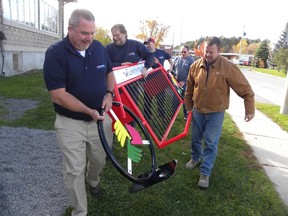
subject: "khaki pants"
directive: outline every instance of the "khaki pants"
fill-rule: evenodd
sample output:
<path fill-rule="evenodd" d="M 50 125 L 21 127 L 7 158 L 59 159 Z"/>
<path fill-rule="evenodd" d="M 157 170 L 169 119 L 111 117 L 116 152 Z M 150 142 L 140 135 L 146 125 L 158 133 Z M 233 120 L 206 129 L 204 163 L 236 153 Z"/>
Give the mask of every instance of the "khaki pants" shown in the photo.
<path fill-rule="evenodd" d="M 99 175 L 104 167 L 106 162 L 106 154 L 102 146 L 98 132 L 97 123 L 93 121 L 91 122 L 87 122 L 79 120 L 76 120 L 57 114 L 55 124 L 54 126 L 56 134 L 56 138 L 63 152 L 64 160 L 63 159 L 64 179 L 64 183 L 68 190 L 71 207 L 73 208 L 72 215 L 83 216 L 87 215 L 87 199 L 85 185 L 85 177 L 86 157 L 87 159 L 87 170 L 86 181 L 90 186 L 95 187 L 97 186 L 100 180 Z M 109 144 L 112 144 L 113 136 L 111 128 L 112 120 L 107 114 L 103 123 L 106 137 Z"/>

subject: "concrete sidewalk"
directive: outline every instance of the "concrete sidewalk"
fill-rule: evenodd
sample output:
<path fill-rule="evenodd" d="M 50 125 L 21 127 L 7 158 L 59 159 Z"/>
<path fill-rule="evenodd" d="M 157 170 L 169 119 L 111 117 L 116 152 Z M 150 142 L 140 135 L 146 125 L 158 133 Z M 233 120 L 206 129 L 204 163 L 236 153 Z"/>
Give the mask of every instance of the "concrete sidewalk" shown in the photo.
<path fill-rule="evenodd" d="M 256 110 L 255 117 L 249 122 L 244 122 L 244 113 L 245 111 L 244 106 L 243 99 L 239 97 L 231 89 L 230 104 L 230 108 L 226 111 L 229 113 L 239 129 L 243 134 L 244 138 L 247 142 L 252 148 L 254 152 L 254 154 L 262 165 L 265 171 L 273 183 L 277 191 L 284 202 L 288 207 L 288 189 L 287 185 L 288 179 L 288 133 L 284 131 L 275 123 L 267 117 L 262 113 Z"/>

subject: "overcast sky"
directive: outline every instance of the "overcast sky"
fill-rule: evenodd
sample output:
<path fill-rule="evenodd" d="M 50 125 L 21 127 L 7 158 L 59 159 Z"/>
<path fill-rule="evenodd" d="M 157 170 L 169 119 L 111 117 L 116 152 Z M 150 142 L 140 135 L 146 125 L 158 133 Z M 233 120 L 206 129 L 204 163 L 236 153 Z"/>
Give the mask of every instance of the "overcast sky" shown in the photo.
<path fill-rule="evenodd" d="M 78 0 L 78 3 L 69 3 L 65 5 L 65 29 L 67 29 L 67 21 L 73 9 L 80 8 L 88 9 L 95 15 L 96 21 L 96 26 L 102 27 L 108 30 L 116 23 L 120 23 L 124 24 L 128 32 L 128 37 L 133 40 L 140 31 L 139 27 L 141 20 L 157 20 L 157 22 L 171 27 L 168 36 L 165 40 L 165 44 L 171 44 L 178 45 L 182 42 L 198 39 L 202 36 L 209 36 L 211 35 L 228 37 L 241 37 L 244 30 L 246 33 L 246 37 L 250 39 L 269 39 L 273 44 L 277 42 L 288 21 L 288 0 L 261 1 L 251 0 L 241 0 L 237 1 L 229 0 L 207 0 L 203 1 L 183 0 L 170 1 L 158 0 L 147 0 L 143 1 L 131 0 L 114 0 L 104 1 Z"/>

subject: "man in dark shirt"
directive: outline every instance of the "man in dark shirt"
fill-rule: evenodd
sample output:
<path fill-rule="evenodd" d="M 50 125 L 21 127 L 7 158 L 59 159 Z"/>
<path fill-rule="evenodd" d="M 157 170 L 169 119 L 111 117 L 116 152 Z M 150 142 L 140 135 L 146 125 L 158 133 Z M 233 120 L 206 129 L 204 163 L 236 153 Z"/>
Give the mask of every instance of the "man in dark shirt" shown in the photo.
<path fill-rule="evenodd" d="M 154 64 L 154 59 L 153 55 L 144 44 L 136 40 L 128 39 L 127 32 L 124 25 L 122 24 L 115 24 L 111 29 L 111 31 L 113 39 L 113 43 L 111 43 L 106 46 L 110 59 L 112 63 L 113 67 L 119 66 L 123 66 L 127 65 L 141 61 L 145 61 L 144 66 L 142 73 L 145 78 L 148 74 L 147 70 Z"/>
<path fill-rule="evenodd" d="M 172 71 L 173 63 L 171 55 L 164 50 L 156 48 L 156 42 L 154 38 L 148 38 L 144 43 L 147 47 L 153 54 L 154 58 L 154 63 L 152 66 L 153 69 L 159 67 L 159 62 L 164 68 L 164 64 L 166 60 L 169 62 L 169 69 L 166 70 L 168 71 Z"/>
<path fill-rule="evenodd" d="M 86 181 L 89 187 L 91 195 L 99 195 L 99 175 L 104 167 L 106 162 L 106 154 L 102 146 L 98 133 L 96 121 L 103 120 L 104 129 L 108 139 L 108 143 L 112 143 L 111 119 L 105 113 L 109 111 L 112 106 L 113 89 L 115 81 L 111 63 L 106 50 L 100 42 L 93 39 L 95 31 L 95 19 L 91 11 L 80 9 L 72 12 L 68 25 L 68 35 L 62 40 L 50 46 L 46 51 L 44 65 L 44 79 L 56 112 L 55 130 L 57 140 L 63 152 L 64 160 L 64 183 L 68 190 L 69 197 L 73 215 L 83 216 L 87 215 L 87 201 L 85 185 L 85 169 L 87 164 L 87 170 Z M 102 109 L 104 109 L 103 115 L 99 115 Z"/>

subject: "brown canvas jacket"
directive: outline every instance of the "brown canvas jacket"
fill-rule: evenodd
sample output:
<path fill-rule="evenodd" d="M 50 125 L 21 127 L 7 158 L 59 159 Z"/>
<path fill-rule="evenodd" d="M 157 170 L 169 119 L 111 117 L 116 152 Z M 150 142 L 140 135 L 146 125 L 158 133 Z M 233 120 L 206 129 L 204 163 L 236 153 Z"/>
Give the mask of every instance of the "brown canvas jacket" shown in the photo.
<path fill-rule="evenodd" d="M 229 108 L 230 86 L 237 94 L 237 95 L 244 99 L 245 114 L 255 114 L 254 93 L 249 83 L 243 74 L 237 66 L 230 62 L 226 58 L 219 56 L 216 61 L 210 66 L 208 79 L 206 84 L 206 78 L 207 74 L 205 65 L 204 58 L 202 58 L 193 63 L 190 68 L 187 80 L 187 83 L 185 95 L 186 106 L 188 111 L 192 111 L 193 107 L 197 109 L 200 113 L 207 113 L 224 111 Z"/>

